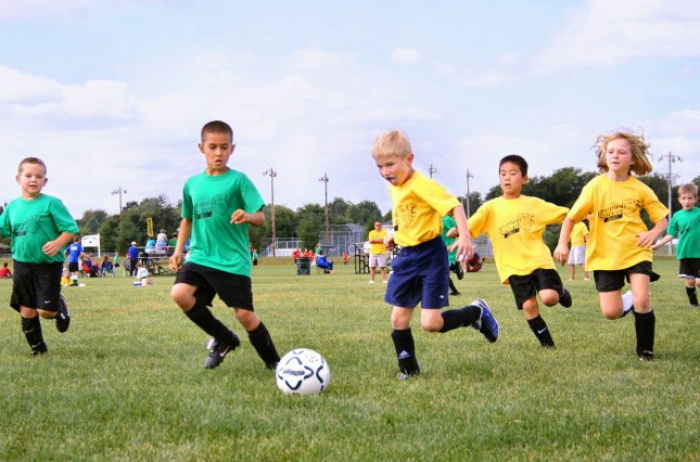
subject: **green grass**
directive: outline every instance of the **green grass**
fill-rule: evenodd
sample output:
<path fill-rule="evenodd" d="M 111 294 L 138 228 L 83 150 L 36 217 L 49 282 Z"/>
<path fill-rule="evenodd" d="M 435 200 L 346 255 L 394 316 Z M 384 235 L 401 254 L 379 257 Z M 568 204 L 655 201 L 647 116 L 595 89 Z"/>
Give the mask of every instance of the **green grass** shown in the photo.
<path fill-rule="evenodd" d="M 482 273 L 470 274 L 457 284 L 463 295 L 452 299 L 453 307 L 482 296 L 488 300 L 501 324 L 501 339 L 491 346 L 473 329 L 459 329 L 443 335 L 423 332 L 415 315 L 413 329 L 423 376 L 402 383 L 395 378 L 396 362 L 390 337 L 389 308 L 383 301 L 384 284 L 367 285 L 367 275 L 355 275 L 351 264 L 330 275 L 297 276 L 291 262 L 263 260 L 253 273 L 256 309 L 271 332 L 281 354 L 293 348 L 308 347 L 323 353 L 333 371 L 330 389 L 316 397 L 284 396 L 277 390 L 273 373 L 266 370 L 247 340 L 217 370 L 203 370 L 206 336 L 182 315 L 168 297 L 173 277 L 158 277 L 153 287 L 134 288 L 128 278 L 83 279 L 87 287 L 64 289 L 73 317 L 70 331 L 60 335 L 51 322 L 42 322 L 50 354 L 31 358 L 14 309 L 0 309 L 0 460 L 292 461 L 521 460 L 698 460 L 700 449 L 700 311 L 689 308 L 675 260 L 657 261 L 655 268 L 664 278 L 653 286 L 653 303 L 657 316 L 656 363 L 646 364 L 636 359 L 633 317 L 611 322 L 601 316 L 593 283 L 579 280 L 568 284 L 575 301 L 571 309 L 541 307 L 559 348 L 543 351 L 515 306 L 509 288 L 498 283 L 493 265 L 487 262 Z M 213 312 L 239 332 L 231 312 L 217 300 Z M 0 281 L 0 302 L 8 303 L 11 281 Z"/>

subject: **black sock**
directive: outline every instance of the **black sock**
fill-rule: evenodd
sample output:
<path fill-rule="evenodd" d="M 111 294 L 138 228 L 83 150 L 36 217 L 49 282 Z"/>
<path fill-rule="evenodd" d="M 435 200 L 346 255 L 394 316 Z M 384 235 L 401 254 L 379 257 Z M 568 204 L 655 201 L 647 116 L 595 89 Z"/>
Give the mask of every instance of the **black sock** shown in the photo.
<path fill-rule="evenodd" d="M 415 356 L 415 346 L 413 337 L 410 328 L 405 330 L 393 330 L 391 336 L 395 347 L 399 368 L 403 373 L 408 375 L 420 373 L 419 365 Z"/>
<path fill-rule="evenodd" d="M 228 342 L 231 339 L 232 335 L 227 327 L 212 314 L 208 307 L 197 302 L 191 310 L 185 313 L 188 318 L 208 334 L 220 341 Z"/>
<path fill-rule="evenodd" d="M 555 346 L 554 342 L 552 338 L 546 323 L 541 316 L 537 317 L 528 321 L 529 326 L 543 347 L 550 348 Z"/>
<path fill-rule="evenodd" d="M 448 277 L 449 289 L 450 287 L 451 292 L 455 294 L 459 292 L 456 287 L 454 283 L 451 279 L 452 278 Z"/>
<path fill-rule="evenodd" d="M 655 316 L 653 311 L 642 313 L 634 311 L 635 321 L 635 327 L 637 339 L 637 354 L 639 355 L 645 351 L 654 352 L 655 322 Z"/>
<path fill-rule="evenodd" d="M 280 358 L 269 333 L 262 321 L 257 328 L 248 332 L 249 339 L 258 354 L 268 367 L 275 365 L 279 362 Z"/>
<path fill-rule="evenodd" d="M 691 305 L 698 305 L 698 300 L 696 291 L 695 287 L 690 288 L 686 286 L 686 291 Z"/>
<path fill-rule="evenodd" d="M 40 321 L 40 319 L 38 316 L 33 318 L 21 318 L 21 326 L 27 342 L 32 349 L 35 349 L 44 343 Z"/>
<path fill-rule="evenodd" d="M 444 326 L 439 332 L 444 333 L 457 328 L 471 325 L 480 318 L 481 310 L 479 307 L 471 305 L 458 309 L 443 311 L 442 316 L 444 322 Z"/>

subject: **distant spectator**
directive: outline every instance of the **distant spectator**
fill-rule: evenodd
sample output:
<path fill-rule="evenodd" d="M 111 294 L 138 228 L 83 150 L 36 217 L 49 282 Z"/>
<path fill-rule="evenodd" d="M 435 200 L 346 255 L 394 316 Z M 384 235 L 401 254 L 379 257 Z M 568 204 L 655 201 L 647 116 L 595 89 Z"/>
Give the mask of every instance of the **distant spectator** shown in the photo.
<path fill-rule="evenodd" d="M 128 250 L 129 266 L 131 275 L 135 275 L 136 273 L 137 266 L 139 262 L 139 250 L 135 241 L 131 243 L 131 246 Z"/>
<path fill-rule="evenodd" d="M 5 262 L 0 270 L 0 278 L 11 278 L 12 274 L 9 268 L 9 266 L 7 262 Z"/>

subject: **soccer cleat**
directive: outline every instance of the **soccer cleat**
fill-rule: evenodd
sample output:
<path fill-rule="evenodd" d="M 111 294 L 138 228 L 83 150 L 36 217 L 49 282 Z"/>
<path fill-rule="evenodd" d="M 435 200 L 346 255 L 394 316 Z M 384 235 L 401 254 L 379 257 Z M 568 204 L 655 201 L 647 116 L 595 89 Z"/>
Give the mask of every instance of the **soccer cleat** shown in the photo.
<path fill-rule="evenodd" d="M 416 378 L 420 377 L 420 370 L 417 370 L 412 372 L 408 372 L 400 370 L 396 372 L 396 377 L 401 381 L 405 381 L 410 379 L 411 378 Z"/>
<path fill-rule="evenodd" d="M 492 313 L 486 301 L 482 299 L 476 299 L 471 302 L 471 305 L 481 308 L 481 314 L 479 320 L 470 325 L 475 329 L 480 331 L 490 343 L 494 343 L 497 341 L 499 334 L 499 325 Z"/>
<path fill-rule="evenodd" d="M 655 356 L 653 352 L 648 350 L 645 350 L 640 353 L 638 353 L 639 359 L 642 361 L 648 362 L 652 362 L 655 360 Z"/>
<path fill-rule="evenodd" d="M 376 282 L 372 280 L 371 280 L 367 282 L 370 284 L 374 284 Z"/>
<path fill-rule="evenodd" d="M 267 363 L 266 365 L 266 369 L 271 370 L 276 370 L 279 364 L 279 362 L 273 362 L 271 363 Z"/>
<path fill-rule="evenodd" d="M 70 324 L 70 316 L 65 299 L 62 294 L 60 295 L 59 304 L 59 310 L 56 317 L 54 318 L 56 322 L 56 327 L 59 332 L 62 333 L 66 332 L 69 328 Z"/>
<path fill-rule="evenodd" d="M 42 341 L 42 342 L 36 345 L 32 345 L 31 348 L 31 354 L 34 356 L 42 355 L 47 353 L 48 351 L 46 344 Z"/>
<path fill-rule="evenodd" d="M 205 362 L 204 367 L 207 369 L 212 369 L 218 367 L 223 361 L 227 354 L 240 346 L 240 338 L 232 331 L 230 331 L 233 337 L 233 341 L 230 343 L 224 343 L 217 340 L 210 343 L 211 347 L 211 351 Z"/>
<path fill-rule="evenodd" d="M 455 273 L 458 279 L 458 280 L 462 280 L 464 277 L 464 271 L 462 266 L 460 263 L 456 263 L 455 266 Z"/>
<path fill-rule="evenodd" d="M 562 287 L 562 293 L 561 291 L 559 302 L 563 307 L 568 308 L 572 306 L 572 298 L 568 290 L 564 287 Z"/>

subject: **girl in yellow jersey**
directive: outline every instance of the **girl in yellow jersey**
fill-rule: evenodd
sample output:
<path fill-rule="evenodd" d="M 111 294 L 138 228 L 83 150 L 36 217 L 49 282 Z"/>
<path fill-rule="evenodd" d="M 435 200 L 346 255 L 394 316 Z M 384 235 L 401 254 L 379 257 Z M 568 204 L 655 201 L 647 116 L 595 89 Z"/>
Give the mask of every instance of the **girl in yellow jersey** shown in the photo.
<path fill-rule="evenodd" d="M 563 223 L 559 241 L 554 255 L 562 264 L 568 260 L 568 243 L 573 226 L 591 213 L 590 228 L 587 245 L 585 267 L 593 273 L 600 300 L 602 314 L 608 319 L 613 320 L 624 316 L 630 311 L 634 311 L 637 342 L 636 352 L 641 360 L 652 361 L 654 357 L 655 316 L 650 304 L 649 289 L 650 281 L 659 278 L 652 270 L 652 245 L 662 234 L 666 228 L 668 211 L 650 188 L 631 174 L 644 175 L 652 171 L 652 167 L 647 155 L 649 146 L 641 135 L 623 131 L 618 131 L 608 135 L 601 135 L 596 142 L 599 169 L 602 173 L 587 184 Z M 650 231 L 642 220 L 640 213 L 644 208 L 654 225 Z M 631 293 L 621 294 L 626 280 L 631 284 Z"/>

